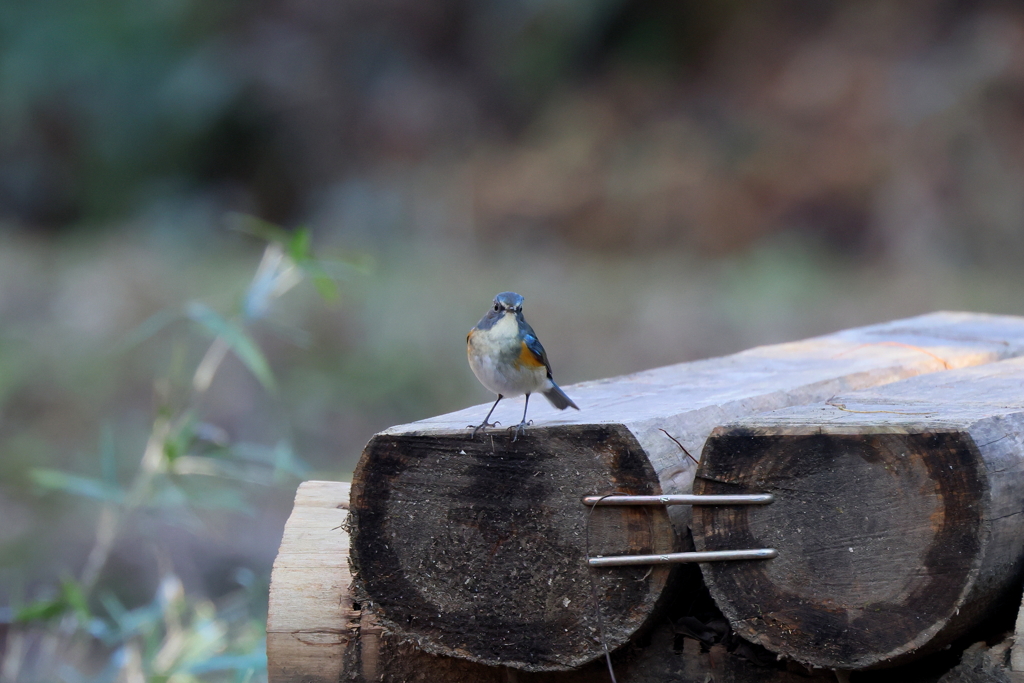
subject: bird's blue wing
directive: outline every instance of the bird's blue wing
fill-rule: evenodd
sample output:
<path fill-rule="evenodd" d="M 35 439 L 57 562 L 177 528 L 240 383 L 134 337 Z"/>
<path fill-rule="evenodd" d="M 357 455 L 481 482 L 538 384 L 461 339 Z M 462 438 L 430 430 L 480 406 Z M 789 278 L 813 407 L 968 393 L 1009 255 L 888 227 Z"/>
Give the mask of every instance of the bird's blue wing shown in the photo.
<path fill-rule="evenodd" d="M 545 351 L 538 338 L 529 329 L 523 336 L 523 342 L 539 362 L 543 363 L 550 375 L 551 369 Z"/>

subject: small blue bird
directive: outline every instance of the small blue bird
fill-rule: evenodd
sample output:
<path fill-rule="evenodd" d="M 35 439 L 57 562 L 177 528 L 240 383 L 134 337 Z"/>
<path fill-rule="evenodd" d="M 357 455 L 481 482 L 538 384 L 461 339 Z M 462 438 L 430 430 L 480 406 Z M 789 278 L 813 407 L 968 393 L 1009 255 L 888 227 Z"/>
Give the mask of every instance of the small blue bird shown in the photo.
<path fill-rule="evenodd" d="M 471 425 L 474 437 L 479 430 L 498 425 L 487 422 L 501 398 L 525 395 L 523 419 L 515 428 L 514 441 L 523 433 L 527 425 L 526 416 L 530 394 L 539 391 L 558 409 L 579 408 L 554 382 L 546 353 L 532 328 L 525 320 L 522 313 L 523 297 L 515 292 L 502 292 L 495 297 L 492 307 L 467 335 L 467 353 L 470 366 L 479 381 L 488 389 L 497 394 L 497 398 L 481 425 Z"/>

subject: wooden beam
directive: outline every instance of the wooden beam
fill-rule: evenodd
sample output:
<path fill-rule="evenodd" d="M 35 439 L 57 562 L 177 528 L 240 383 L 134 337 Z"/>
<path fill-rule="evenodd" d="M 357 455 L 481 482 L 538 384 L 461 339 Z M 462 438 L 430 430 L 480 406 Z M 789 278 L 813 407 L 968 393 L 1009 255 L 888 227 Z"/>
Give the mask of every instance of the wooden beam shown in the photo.
<path fill-rule="evenodd" d="M 651 623 L 669 583 L 668 568 L 619 567 L 593 572 L 586 566 L 588 518 L 579 498 L 594 494 L 685 494 L 691 491 L 695 466 L 673 438 L 696 456 L 714 426 L 767 410 L 824 401 L 840 392 L 884 384 L 920 374 L 987 363 L 1023 353 L 1024 318 L 958 313 L 938 313 L 790 343 L 756 348 L 742 353 L 566 387 L 582 411 L 561 414 L 537 401 L 530 408 L 535 424 L 516 442 L 501 428 L 472 437 L 467 425 L 480 423 L 487 405 L 389 429 L 370 440 L 354 476 L 352 558 L 358 594 L 387 630 L 431 653 L 531 671 L 572 669 L 602 656 L 590 582 L 601 599 L 605 637 L 612 648 L 620 646 Z M 590 554 L 666 552 L 667 544 L 678 549 L 687 542 L 688 508 L 600 511 L 593 520 Z M 494 417 L 507 425 L 516 424 L 522 403 L 503 401 Z M 670 518 L 677 535 L 666 533 Z"/>
<path fill-rule="evenodd" d="M 739 634 L 787 658 L 818 667 L 860 669 L 904 662 L 943 647 L 1001 608 L 1012 590 L 1019 591 L 1024 558 L 1024 358 L 925 376 L 833 398 L 826 404 L 796 407 L 753 416 L 715 430 L 708 441 L 695 487 L 698 494 L 773 493 L 776 501 L 764 507 L 694 508 L 694 541 L 700 551 L 736 547 L 773 547 L 779 555 L 773 560 L 702 565 L 703 574 L 714 599 Z"/>
<path fill-rule="evenodd" d="M 295 514 L 286 528 L 282 545 L 286 555 L 277 561 L 272 582 L 268 635 L 268 683 L 287 683 L 323 681 L 361 683 L 509 683 L 588 683 L 609 680 L 603 660 L 569 672 L 519 673 L 458 659 L 429 655 L 380 628 L 367 610 L 358 611 L 346 599 L 350 577 L 345 559 L 344 528 L 337 528 L 341 517 L 337 505 L 347 500 L 349 485 L 341 482 L 306 482 L 297 492 Z M 644 642 L 619 650 L 612 658 L 619 683 L 704 683 L 710 679 L 746 683 L 835 683 L 837 676 L 827 669 L 786 671 L 793 664 L 753 662 L 743 658 L 743 647 L 733 652 L 722 643 L 702 648 L 697 641 L 680 636 L 669 618 L 658 622 Z M 917 674 L 905 670 L 907 683 L 934 681 L 934 665 Z M 290 576 L 293 563 L 288 557 L 297 558 L 302 570 L 315 570 L 315 575 Z M 975 659 L 968 660 L 970 649 L 959 669 L 977 669 Z M 309 634 L 325 634 L 324 638 L 309 639 Z"/>
<path fill-rule="evenodd" d="M 286 524 L 279 552 L 273 565 L 269 598 L 267 636 L 268 678 L 273 683 L 338 683 L 346 646 L 358 631 L 361 615 L 353 606 L 349 588 L 351 580 L 348 564 L 349 536 L 346 526 L 350 487 L 349 483 L 310 481 L 299 485 L 293 511 Z"/>

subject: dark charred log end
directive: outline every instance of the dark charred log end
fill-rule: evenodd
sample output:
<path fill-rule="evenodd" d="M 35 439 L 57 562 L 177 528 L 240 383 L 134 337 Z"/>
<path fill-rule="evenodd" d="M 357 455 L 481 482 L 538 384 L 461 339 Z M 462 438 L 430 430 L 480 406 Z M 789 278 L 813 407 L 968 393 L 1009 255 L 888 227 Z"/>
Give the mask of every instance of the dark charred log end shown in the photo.
<path fill-rule="evenodd" d="M 627 567 L 593 570 L 586 565 L 588 509 L 581 504 L 582 496 L 614 492 L 649 495 L 660 493 L 657 476 L 634 437 L 618 424 L 530 429 L 514 443 L 503 430 L 472 437 L 466 433 L 378 435 L 367 446 L 353 480 L 351 558 L 362 597 L 372 603 L 384 626 L 427 652 L 531 671 L 557 671 L 578 667 L 603 655 L 591 591 L 592 577 L 596 584 L 606 641 L 611 649 L 622 645 L 648 622 L 664 591 L 669 573 L 668 567 Z M 675 535 L 664 508 L 600 507 L 590 517 L 590 555 L 665 553 L 675 550 Z"/>
<path fill-rule="evenodd" d="M 987 484 L 972 440 L 958 432 L 927 431 L 849 435 L 813 433 L 761 433 L 739 430 L 717 432 L 708 442 L 694 489 L 699 494 L 773 492 L 777 501 L 767 506 L 694 508 L 694 541 L 699 550 L 773 547 L 779 557 L 766 561 L 706 563 L 701 570 L 716 602 L 742 636 L 788 658 L 821 668 L 854 669 L 891 665 L 942 647 L 959 634 L 946 626 L 959 611 L 980 562 L 983 513 Z"/>

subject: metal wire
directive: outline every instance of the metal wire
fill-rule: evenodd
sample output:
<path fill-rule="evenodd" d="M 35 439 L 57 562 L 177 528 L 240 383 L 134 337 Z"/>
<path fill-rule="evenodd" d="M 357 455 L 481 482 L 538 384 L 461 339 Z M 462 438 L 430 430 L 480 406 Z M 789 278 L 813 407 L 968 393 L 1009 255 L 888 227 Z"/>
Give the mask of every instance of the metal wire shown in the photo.
<path fill-rule="evenodd" d="M 582 499 L 583 505 L 620 506 L 664 506 L 679 505 L 712 506 L 757 505 L 771 504 L 774 500 L 774 494 L 727 494 L 723 495 L 703 494 L 676 494 L 666 495 L 586 496 Z"/>
<path fill-rule="evenodd" d="M 634 565 L 655 565 L 725 561 L 760 560 L 772 559 L 778 556 L 778 552 L 772 548 L 762 548 L 760 549 L 747 549 L 704 551 L 694 551 L 653 555 L 626 555 L 588 558 L 589 566 L 596 567 L 627 566 Z"/>

